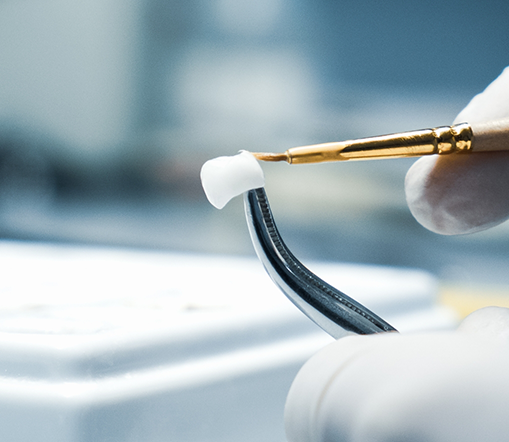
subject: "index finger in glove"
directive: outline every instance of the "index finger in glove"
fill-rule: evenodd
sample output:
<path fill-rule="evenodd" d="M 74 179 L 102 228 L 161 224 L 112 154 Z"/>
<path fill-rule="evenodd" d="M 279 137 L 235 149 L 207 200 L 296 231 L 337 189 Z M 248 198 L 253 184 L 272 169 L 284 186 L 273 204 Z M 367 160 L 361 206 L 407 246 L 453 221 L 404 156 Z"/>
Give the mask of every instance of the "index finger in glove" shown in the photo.
<path fill-rule="evenodd" d="M 437 233 L 449 235 L 472 233 L 490 228 L 509 218 L 509 151 L 460 155 L 438 156 L 420 158 L 408 171 L 405 182 L 407 203 L 413 216 L 426 228 Z"/>
<path fill-rule="evenodd" d="M 509 151 L 465 155 L 454 154 L 421 158 L 409 169 L 405 182 L 405 187 L 408 205 L 415 218 L 425 227 L 434 232 L 448 235 L 470 233 L 486 229 L 498 224 L 509 218 Z M 509 117 L 509 68 L 506 68 L 499 77 L 488 86 L 482 93 L 475 96 L 457 117 L 454 123 L 466 122 L 472 124 L 501 120 Z"/>

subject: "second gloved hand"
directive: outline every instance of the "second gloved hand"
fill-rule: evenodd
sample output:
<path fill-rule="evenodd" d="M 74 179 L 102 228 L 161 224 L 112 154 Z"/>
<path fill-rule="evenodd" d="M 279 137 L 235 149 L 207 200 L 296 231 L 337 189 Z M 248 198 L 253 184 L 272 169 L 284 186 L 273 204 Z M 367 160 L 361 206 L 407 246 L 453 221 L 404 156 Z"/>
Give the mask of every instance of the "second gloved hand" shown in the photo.
<path fill-rule="evenodd" d="M 509 404 L 509 309 L 490 307 L 475 312 L 464 320 L 457 331 L 401 335 L 397 333 L 347 337 L 334 342 L 312 357 L 299 372 L 288 395 L 285 417 L 288 440 L 294 442 L 502 442 L 508 441 L 509 423 L 507 412 Z"/>

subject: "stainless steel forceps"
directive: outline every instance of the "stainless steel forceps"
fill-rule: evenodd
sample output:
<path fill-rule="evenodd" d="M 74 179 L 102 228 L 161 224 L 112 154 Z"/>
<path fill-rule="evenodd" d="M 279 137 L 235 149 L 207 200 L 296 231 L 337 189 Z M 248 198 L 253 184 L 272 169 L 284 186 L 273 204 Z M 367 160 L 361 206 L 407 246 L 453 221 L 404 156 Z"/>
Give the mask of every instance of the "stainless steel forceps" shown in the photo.
<path fill-rule="evenodd" d="M 325 282 L 318 277 L 297 260 L 284 243 L 275 224 L 264 188 L 258 188 L 244 193 L 244 199 L 247 223 L 255 250 L 259 258 L 272 280 L 295 305 L 312 320 L 334 338 L 342 337 L 348 334 L 369 334 L 397 330 L 361 304 L 346 295 Z"/>

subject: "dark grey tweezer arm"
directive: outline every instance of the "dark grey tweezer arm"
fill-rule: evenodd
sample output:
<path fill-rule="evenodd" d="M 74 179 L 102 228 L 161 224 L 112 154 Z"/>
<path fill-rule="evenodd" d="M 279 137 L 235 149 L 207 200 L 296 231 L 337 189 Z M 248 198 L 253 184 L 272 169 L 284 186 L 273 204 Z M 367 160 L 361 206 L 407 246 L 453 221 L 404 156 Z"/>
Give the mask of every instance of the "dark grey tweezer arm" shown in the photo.
<path fill-rule="evenodd" d="M 266 194 L 263 188 L 247 191 L 244 195 L 247 222 L 254 247 L 258 256 L 272 280 L 298 308 L 318 325 L 332 336 L 338 338 L 350 333 L 363 334 L 369 334 L 396 330 L 396 329 L 362 305 L 325 282 L 319 278 L 298 261 L 285 245 L 274 222 Z"/>

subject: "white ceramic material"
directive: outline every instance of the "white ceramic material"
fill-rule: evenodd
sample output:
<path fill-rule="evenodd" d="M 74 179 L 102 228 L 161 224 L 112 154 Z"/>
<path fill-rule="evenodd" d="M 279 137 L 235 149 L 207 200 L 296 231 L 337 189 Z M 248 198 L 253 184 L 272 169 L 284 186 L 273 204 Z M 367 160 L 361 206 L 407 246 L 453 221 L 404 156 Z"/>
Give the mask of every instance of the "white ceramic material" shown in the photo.
<path fill-rule="evenodd" d="M 246 151 L 242 151 L 238 155 L 232 156 L 224 156 L 215 158 L 206 162 L 202 167 L 200 176 L 205 193 L 210 203 L 221 210 L 232 198 L 252 189 L 264 186 L 264 174 L 258 162 L 252 154 Z"/>

